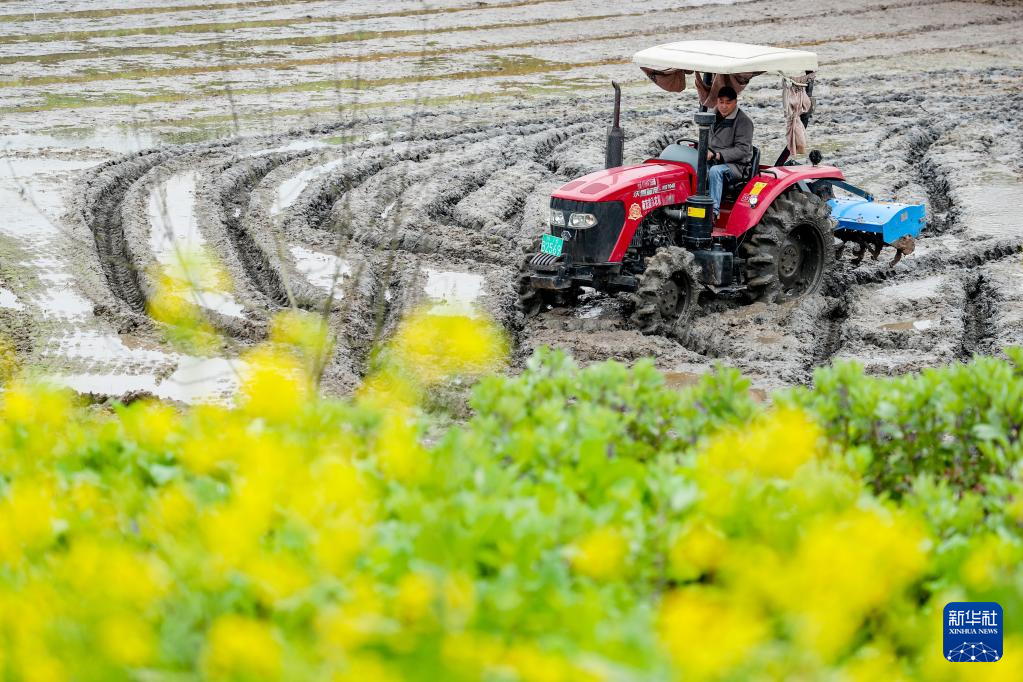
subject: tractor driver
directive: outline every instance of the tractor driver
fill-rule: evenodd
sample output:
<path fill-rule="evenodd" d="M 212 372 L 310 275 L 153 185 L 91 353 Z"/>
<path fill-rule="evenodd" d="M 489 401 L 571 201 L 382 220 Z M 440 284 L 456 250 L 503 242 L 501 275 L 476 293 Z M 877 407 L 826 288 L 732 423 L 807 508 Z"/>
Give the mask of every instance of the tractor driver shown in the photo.
<path fill-rule="evenodd" d="M 742 167 L 751 163 L 754 126 L 752 120 L 738 108 L 736 91 L 731 86 L 723 86 L 718 92 L 715 123 L 711 126 L 707 159 L 710 166 L 708 170 L 709 191 L 713 201 L 715 221 L 719 215 L 724 183 L 742 178 Z"/>

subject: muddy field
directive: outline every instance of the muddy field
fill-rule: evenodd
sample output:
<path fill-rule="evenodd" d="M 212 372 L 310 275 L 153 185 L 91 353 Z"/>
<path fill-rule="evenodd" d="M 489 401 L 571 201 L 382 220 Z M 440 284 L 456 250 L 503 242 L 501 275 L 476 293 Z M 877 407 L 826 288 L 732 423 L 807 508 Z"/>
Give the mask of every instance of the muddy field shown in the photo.
<path fill-rule="evenodd" d="M 541 344 L 563 347 L 582 361 L 651 356 L 681 384 L 720 361 L 738 367 L 763 389 L 811 381 L 813 368 L 836 358 L 855 358 L 879 375 L 917 370 L 1023 342 L 1023 135 L 1023 59 L 1019 53 L 1023 8 L 1016 2 L 851 1 L 822 6 L 784 0 L 585 2 L 581 0 L 378 2 L 264 1 L 206 3 L 82 0 L 43 3 L 14 1 L 0 4 L 0 328 L 24 362 L 81 391 L 110 396 L 142 392 L 182 401 L 229 397 L 238 381 L 240 353 L 265 336 L 269 316 L 288 305 L 329 312 L 339 342 L 323 383 L 327 392 L 345 393 L 360 379 L 372 344 L 388 335 L 407 310 L 426 304 L 477 306 L 504 325 L 515 340 L 517 364 Z M 791 304 L 740 306 L 724 300 L 703 304 L 684 343 L 628 329 L 624 298 L 586 294 L 578 308 L 549 310 L 527 321 L 516 311 L 515 278 L 522 247 L 542 231 L 549 193 L 576 176 L 601 168 L 613 78 L 624 84 L 625 162 L 641 162 L 675 138 L 692 136 L 693 93 L 669 94 L 654 88 L 628 60 L 638 48 L 685 38 L 762 42 L 817 51 L 821 60 L 810 146 L 879 197 L 927 204 L 929 222 L 915 252 L 893 269 L 884 260 L 853 266 L 847 253 L 823 293 Z M 199 289 L 196 301 L 226 342 L 210 357 L 173 350 L 146 310 L 158 287 L 156 272 L 180 252 L 210 252 L 230 275 L 227 289 Z M 780 90 L 773 76 L 755 79 L 740 101 L 757 124 L 756 143 L 770 160 L 781 150 L 783 127 Z"/>

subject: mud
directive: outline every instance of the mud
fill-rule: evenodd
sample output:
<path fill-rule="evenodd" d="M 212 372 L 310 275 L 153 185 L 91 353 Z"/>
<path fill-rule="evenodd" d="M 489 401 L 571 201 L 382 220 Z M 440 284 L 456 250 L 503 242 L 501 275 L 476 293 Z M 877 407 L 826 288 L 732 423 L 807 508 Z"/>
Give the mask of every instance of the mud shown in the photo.
<path fill-rule="evenodd" d="M 11 339 L 21 359 L 86 394 L 155 395 L 179 401 L 228 400 L 240 377 L 239 353 L 264 337 L 271 314 L 290 305 L 325 315 L 339 341 L 322 382 L 327 393 L 348 393 L 366 371 L 369 354 L 407 312 L 423 305 L 488 314 L 505 327 L 514 343 L 513 371 L 539 345 L 563 347 L 583 362 L 652 356 L 677 385 L 687 385 L 717 362 L 739 367 L 760 391 L 812 381 L 814 369 L 839 358 L 856 359 L 877 375 L 914 371 L 1023 342 L 1023 232 L 1019 207 L 1023 198 L 1023 63 L 1017 51 L 1023 11 L 1017 3 L 869 0 L 841 3 L 806 22 L 804 2 L 642 0 L 598 6 L 578 0 L 412 3 L 394 1 L 342 16 L 335 2 L 236 2 L 185 9 L 182 3 L 137 2 L 128 8 L 71 0 L 54 9 L 29 2 L 8 2 L 0 14 L 0 194 L 9 218 L 0 227 L 0 332 Z M 523 319 L 515 307 L 514 277 L 522 248 L 541 232 L 551 190 L 602 165 L 612 77 L 624 84 L 625 162 L 641 162 L 678 137 L 692 137 L 693 94 L 656 91 L 627 61 L 635 49 L 684 37 L 763 42 L 815 50 L 821 59 L 810 145 L 879 197 L 927 204 L 929 222 L 915 252 L 894 268 L 868 259 L 855 267 L 847 253 L 819 295 L 777 306 L 706 297 L 683 340 L 643 335 L 629 328 L 625 298 L 585 292 L 577 306 Z M 212 358 L 188 357 L 168 346 L 148 307 L 159 288 L 158 268 L 195 249 L 211 255 L 228 274 L 224 286 L 199 292 L 204 313 L 226 342 Z M 754 80 L 741 102 L 757 124 L 757 143 L 768 161 L 781 150 L 783 125 L 778 84 L 768 77 Z"/>

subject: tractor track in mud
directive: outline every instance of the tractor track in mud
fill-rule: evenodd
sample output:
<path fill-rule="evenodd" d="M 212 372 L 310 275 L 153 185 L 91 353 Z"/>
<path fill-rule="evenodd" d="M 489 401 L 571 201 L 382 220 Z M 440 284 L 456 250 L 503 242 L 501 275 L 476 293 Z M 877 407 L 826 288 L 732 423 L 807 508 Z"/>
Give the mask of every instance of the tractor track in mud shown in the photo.
<path fill-rule="evenodd" d="M 84 203 L 81 209 L 80 218 L 94 236 L 97 254 L 111 292 L 117 300 L 131 312 L 141 314 L 145 312 L 146 300 L 124 231 L 121 209 L 125 196 L 136 180 L 174 156 L 162 151 L 152 150 L 126 160 L 109 162 L 96 169 L 83 188 Z"/>
<path fill-rule="evenodd" d="M 965 275 L 963 280 L 964 292 L 963 328 L 960 357 L 964 361 L 968 361 L 976 354 L 991 353 L 994 330 L 991 322 L 996 304 L 992 297 L 992 291 L 983 274 Z"/>
<path fill-rule="evenodd" d="M 216 181 L 221 208 L 220 218 L 232 243 L 233 250 L 250 282 L 273 306 L 288 306 L 288 294 L 278 272 L 257 245 L 245 225 L 249 210 L 249 196 L 256 185 L 269 173 L 287 161 L 287 156 L 271 155 L 262 158 L 248 159 L 239 163 L 229 162 L 219 169 L 219 176 Z"/>
<path fill-rule="evenodd" d="M 927 195 L 928 213 L 927 236 L 950 233 L 961 229 L 959 218 L 959 210 L 952 193 L 952 185 L 948 169 L 930 156 L 931 149 L 938 141 L 944 131 L 938 130 L 931 124 L 921 121 L 915 131 L 909 136 L 907 148 L 907 160 L 917 181 L 926 189 Z"/>

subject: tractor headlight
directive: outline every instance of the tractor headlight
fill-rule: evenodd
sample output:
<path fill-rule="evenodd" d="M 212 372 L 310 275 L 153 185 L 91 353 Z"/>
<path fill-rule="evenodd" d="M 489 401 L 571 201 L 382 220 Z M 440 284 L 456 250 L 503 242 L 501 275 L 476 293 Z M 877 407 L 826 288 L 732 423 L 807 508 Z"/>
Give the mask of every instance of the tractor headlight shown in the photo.
<path fill-rule="evenodd" d="M 580 229 L 584 229 L 591 228 L 597 224 L 597 219 L 594 215 L 586 213 L 572 213 L 569 220 L 569 227 Z"/>
<path fill-rule="evenodd" d="M 564 214 L 561 210 L 551 209 L 549 222 L 551 227 L 565 227 L 566 225 Z"/>

